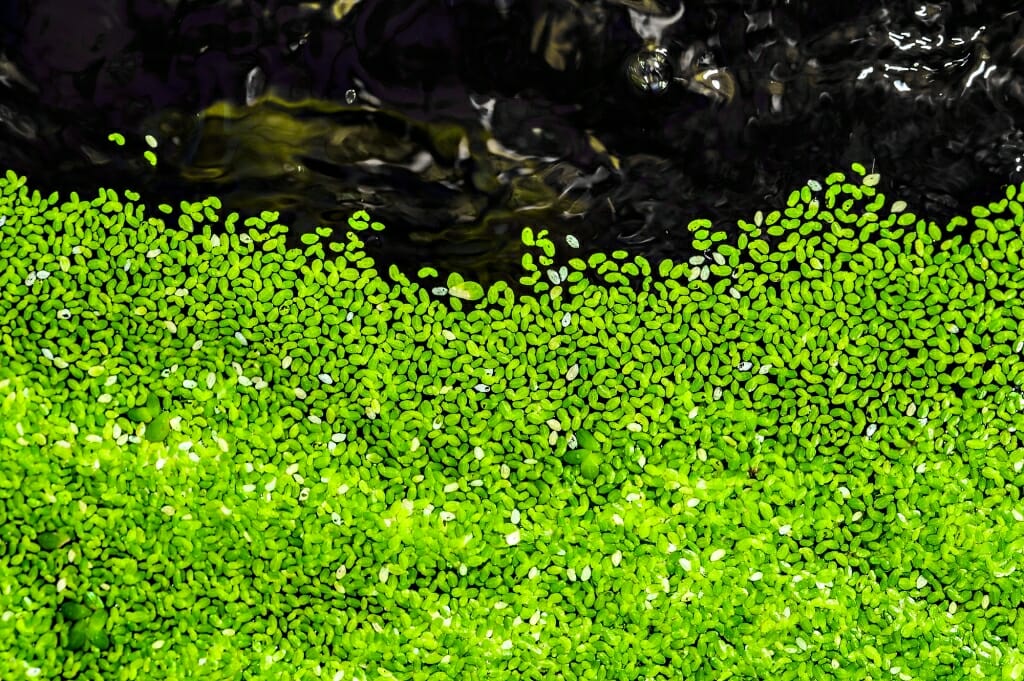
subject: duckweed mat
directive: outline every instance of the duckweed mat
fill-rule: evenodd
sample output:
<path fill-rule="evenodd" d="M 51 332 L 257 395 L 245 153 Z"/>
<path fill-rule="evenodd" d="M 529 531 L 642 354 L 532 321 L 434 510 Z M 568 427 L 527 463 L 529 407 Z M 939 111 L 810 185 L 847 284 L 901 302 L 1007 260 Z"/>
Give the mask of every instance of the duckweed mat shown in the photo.
<path fill-rule="evenodd" d="M 623 252 L 586 255 L 576 239 L 526 230 L 523 281 L 487 287 L 434 272 L 381 271 L 362 249 L 361 230 L 385 228 L 365 214 L 297 240 L 270 212 L 257 217 L 220 216 L 218 200 L 147 211 L 133 192 L 44 197 L 11 171 L 0 182 L 0 662 L 1 678 L 168 679 L 1013 679 L 1024 678 L 1022 440 L 1024 210 L 1018 186 L 947 225 L 934 224 L 876 192 L 878 177 L 857 166 L 795 190 L 784 210 L 756 215 L 727 232 L 701 220 L 688 226 L 699 254 L 687 261 L 651 263 Z"/>

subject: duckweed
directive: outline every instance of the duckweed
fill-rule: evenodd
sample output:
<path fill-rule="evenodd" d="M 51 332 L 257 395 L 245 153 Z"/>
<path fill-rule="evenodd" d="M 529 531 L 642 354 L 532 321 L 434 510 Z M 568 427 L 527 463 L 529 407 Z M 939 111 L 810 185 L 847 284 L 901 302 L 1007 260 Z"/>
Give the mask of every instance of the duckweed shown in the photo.
<path fill-rule="evenodd" d="M 11 171 L 0 183 L 0 496 L 0 665 L 5 677 L 362 679 L 575 678 L 1021 678 L 1024 524 L 1024 332 L 1019 259 L 1024 231 L 1019 187 L 944 227 L 879 202 L 876 175 L 856 165 L 857 187 L 840 171 L 826 176 L 827 201 L 818 205 L 816 180 L 788 196 L 795 218 L 771 206 L 739 225 L 739 238 L 705 220 L 687 226 L 696 239 L 717 250 L 694 263 L 650 262 L 621 251 L 561 261 L 545 229 L 523 232 L 525 275 L 516 289 L 504 281 L 486 288 L 454 274 L 432 292 L 392 266 L 386 279 L 353 231 L 323 252 L 314 236 L 290 250 L 275 216 L 221 216 L 219 201 L 146 212 L 135 193 L 101 190 L 95 201 L 42 196 Z M 383 229 L 361 210 L 348 221 L 349 230 Z"/>

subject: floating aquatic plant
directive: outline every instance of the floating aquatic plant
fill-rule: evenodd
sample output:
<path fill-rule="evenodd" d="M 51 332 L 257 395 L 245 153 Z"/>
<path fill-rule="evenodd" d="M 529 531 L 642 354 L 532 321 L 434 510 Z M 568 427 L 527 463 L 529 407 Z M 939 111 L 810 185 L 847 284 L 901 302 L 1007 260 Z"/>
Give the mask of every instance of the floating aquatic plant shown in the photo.
<path fill-rule="evenodd" d="M 342 229 L 320 228 L 291 249 L 277 214 L 223 215 L 217 199 L 148 210 L 132 192 L 44 197 L 13 171 L 0 178 L 0 622 L 0 667 L 9 678 L 325 678 L 329 679 L 578 678 L 1020 678 L 1024 458 L 1021 440 L 1024 209 L 1017 188 L 943 226 L 880 194 L 877 177 L 856 166 L 795 190 L 785 204 L 726 230 L 702 220 L 689 224 L 696 254 L 685 262 L 653 262 L 621 252 L 580 257 L 576 238 L 552 239 L 544 229 L 525 231 L 521 288 L 502 282 L 486 288 L 451 274 L 437 296 L 392 266 L 384 273 L 364 250 L 359 231 L 385 227 L 359 212 Z"/>

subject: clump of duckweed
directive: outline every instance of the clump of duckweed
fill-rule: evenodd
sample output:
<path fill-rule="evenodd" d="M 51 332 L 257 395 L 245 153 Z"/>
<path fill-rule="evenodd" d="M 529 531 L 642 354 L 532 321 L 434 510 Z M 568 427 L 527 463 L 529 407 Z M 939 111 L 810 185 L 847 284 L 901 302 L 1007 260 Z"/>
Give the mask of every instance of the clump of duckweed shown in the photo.
<path fill-rule="evenodd" d="M 1021 678 L 1024 525 L 1023 356 L 1022 188 L 941 227 L 876 192 L 877 178 L 858 168 L 807 183 L 784 207 L 742 222 L 736 241 L 705 221 L 690 224 L 697 255 L 687 262 L 652 262 L 620 252 L 579 257 L 577 240 L 552 240 L 544 230 L 524 232 L 524 295 L 502 282 L 486 289 L 453 275 L 437 295 L 367 257 L 358 231 L 383 227 L 358 213 L 342 231 L 323 228 L 290 249 L 276 214 L 222 216 L 217 199 L 148 211 L 133 192 L 43 197 L 12 172 L 0 179 L 0 638 L 3 678 L 151 679 L 158 678 L 378 679 Z"/>

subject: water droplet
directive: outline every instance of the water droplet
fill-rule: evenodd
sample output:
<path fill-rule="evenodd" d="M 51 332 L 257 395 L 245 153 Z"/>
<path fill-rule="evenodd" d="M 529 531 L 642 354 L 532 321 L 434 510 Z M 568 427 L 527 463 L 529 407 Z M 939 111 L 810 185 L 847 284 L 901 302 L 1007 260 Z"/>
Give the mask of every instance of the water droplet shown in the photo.
<path fill-rule="evenodd" d="M 350 105 L 355 103 L 358 97 L 356 90 L 352 89 L 346 90 L 345 97 L 346 103 Z"/>
<path fill-rule="evenodd" d="M 653 94 L 664 92 L 668 87 L 672 78 L 672 68 L 666 50 L 659 48 L 647 48 L 635 54 L 630 58 L 627 64 L 627 72 L 631 83 L 640 91 Z"/>

